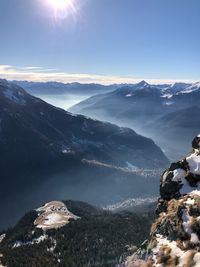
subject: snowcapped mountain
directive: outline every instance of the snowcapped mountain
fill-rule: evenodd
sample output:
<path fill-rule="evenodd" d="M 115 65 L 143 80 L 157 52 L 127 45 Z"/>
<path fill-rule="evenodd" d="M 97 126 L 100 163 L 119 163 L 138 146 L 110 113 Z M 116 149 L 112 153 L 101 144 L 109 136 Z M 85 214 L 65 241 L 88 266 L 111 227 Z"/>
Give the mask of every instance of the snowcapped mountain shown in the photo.
<path fill-rule="evenodd" d="M 114 118 L 119 116 L 126 120 L 134 116 L 134 113 L 138 113 L 139 117 L 144 109 L 143 114 L 156 116 L 156 115 L 165 113 L 176 110 L 179 108 L 176 104 L 181 105 L 179 98 L 181 99 L 180 95 L 187 92 L 190 93 L 198 90 L 199 83 L 192 84 L 182 83 L 176 83 L 169 85 L 165 85 L 161 87 L 158 85 L 151 85 L 144 81 L 141 81 L 140 83 L 130 86 L 126 86 L 119 88 L 112 92 L 106 94 L 98 95 L 91 97 L 70 108 L 70 111 L 81 114 L 92 115 L 92 109 L 93 111 L 93 117 L 101 117 L 101 114 L 103 114 Z M 116 109 L 111 109 L 113 108 L 109 106 L 116 106 Z M 172 107 L 168 108 L 169 105 L 172 105 Z M 138 110 L 142 106 L 142 110 Z M 157 112 L 151 112 L 155 110 L 155 108 Z"/>
<path fill-rule="evenodd" d="M 143 81 L 133 86 L 123 87 L 109 93 L 101 95 L 97 95 L 83 101 L 69 109 L 69 111 L 82 114 L 89 115 L 93 117 L 97 117 L 102 119 L 105 118 L 109 120 L 114 120 L 118 118 L 126 120 L 130 118 L 134 119 L 141 116 L 150 116 L 153 110 L 153 113 L 158 114 L 161 100 L 161 91 L 159 88 L 150 85 L 144 81 Z M 151 108 L 152 105 L 154 109 Z"/>
<path fill-rule="evenodd" d="M 133 256 L 128 259 L 127 266 L 129 267 L 156 266 L 172 266 L 177 267 L 188 266 L 192 266 L 196 267 L 200 266 L 200 254 L 199 250 L 200 236 L 200 226 L 199 222 L 200 216 L 200 208 L 199 210 L 200 197 L 200 137 L 198 136 L 193 140 L 192 145 L 193 149 L 191 153 L 176 163 L 172 163 L 170 167 L 164 172 L 161 178 L 160 189 L 160 193 L 161 197 L 158 202 L 157 209 L 157 217 L 151 229 L 151 237 L 150 241 L 145 243 Z"/>
<path fill-rule="evenodd" d="M 166 86 L 167 87 L 163 89 L 163 92 L 165 93 L 169 92 L 168 93 L 174 94 L 176 93 L 184 90 L 188 87 L 192 85 L 193 84 L 188 83 L 184 83 L 180 82 L 181 83 L 175 82 L 177 83 L 174 83 L 170 85 Z"/>
<path fill-rule="evenodd" d="M 131 127 L 155 140 L 167 154 L 167 156 L 173 159 L 180 157 L 180 153 L 184 154 L 188 150 L 190 140 L 196 133 L 196 127 L 188 127 L 190 119 L 193 121 L 191 114 L 192 107 L 200 107 L 200 96 L 199 83 L 190 84 L 182 83 L 177 83 L 161 88 L 157 85 L 150 85 L 144 81 L 134 86 L 120 88 L 112 92 L 106 94 L 94 96 L 70 108 L 70 111 L 79 114 L 83 114 L 95 118 L 107 120 L 121 125 Z M 183 149 L 179 149 L 180 141 Z M 184 117 L 179 116 L 178 114 L 183 114 L 184 110 Z M 185 133 L 181 135 L 181 130 Z M 173 146 L 169 143 L 173 141 Z"/>
<path fill-rule="evenodd" d="M 180 93 L 184 94 L 185 93 L 193 93 L 191 92 L 199 91 L 200 89 L 200 82 L 199 82 L 192 84 L 188 86 L 179 92 Z"/>

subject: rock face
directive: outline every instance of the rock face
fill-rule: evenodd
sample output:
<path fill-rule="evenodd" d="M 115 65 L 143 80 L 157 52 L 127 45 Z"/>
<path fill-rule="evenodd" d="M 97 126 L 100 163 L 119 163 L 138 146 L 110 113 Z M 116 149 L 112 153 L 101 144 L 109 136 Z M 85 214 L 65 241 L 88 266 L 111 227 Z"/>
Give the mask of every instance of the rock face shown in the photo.
<path fill-rule="evenodd" d="M 158 202 L 156 213 L 157 217 L 153 225 L 152 225 L 150 242 L 147 243 L 145 247 L 141 247 L 137 255 L 133 255 L 133 257 L 129 258 L 127 265 L 129 267 L 144 266 L 161 267 L 200 267 L 200 136 L 198 136 L 193 140 L 192 145 L 193 149 L 191 153 L 181 160 L 171 164 L 170 168 L 165 171 L 161 177 L 160 192 L 161 197 Z"/>

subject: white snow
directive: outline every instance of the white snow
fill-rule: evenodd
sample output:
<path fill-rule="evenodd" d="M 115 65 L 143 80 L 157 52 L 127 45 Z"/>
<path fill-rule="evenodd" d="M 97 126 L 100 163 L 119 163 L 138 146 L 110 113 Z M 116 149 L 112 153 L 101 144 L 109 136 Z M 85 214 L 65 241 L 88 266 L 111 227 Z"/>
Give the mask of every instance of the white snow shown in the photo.
<path fill-rule="evenodd" d="M 6 234 L 2 234 L 1 236 L 0 234 L 0 244 L 6 236 Z"/>
<path fill-rule="evenodd" d="M 24 242 L 18 240 L 16 241 L 15 242 L 12 248 L 17 248 L 23 246 L 31 245 L 36 244 L 38 244 L 46 240 L 47 238 L 48 240 L 48 236 L 44 234 L 45 235 L 41 235 L 39 238 L 36 238 L 30 241 Z"/>
<path fill-rule="evenodd" d="M 192 173 L 196 174 L 200 174 L 200 154 L 199 156 L 196 152 L 192 154 L 188 157 L 186 159 L 189 165 L 190 171 Z"/>
<path fill-rule="evenodd" d="M 163 103 L 165 104 L 163 105 L 169 106 L 174 104 L 174 102 L 172 101 L 168 101 Z"/>
<path fill-rule="evenodd" d="M 196 253 L 194 257 L 194 259 L 195 265 L 192 267 L 200 267 L 200 253 Z"/>
<path fill-rule="evenodd" d="M 191 187 L 188 182 L 185 178 L 187 174 L 186 171 L 180 168 L 174 170 L 173 173 L 172 181 L 182 184 L 182 186 L 180 190 L 180 192 L 182 195 L 191 193 L 194 189 L 196 187 Z M 200 159 L 199 150 L 195 150 L 194 152 L 187 157 L 186 158 L 189 168 L 189 172 L 193 174 L 200 175 Z M 198 181 L 196 190 L 200 190 L 200 184 Z M 167 176 L 167 172 L 163 177 L 163 182 L 164 182 Z"/>
<path fill-rule="evenodd" d="M 190 241 L 195 244 L 196 244 L 200 243 L 198 236 L 196 233 L 192 233 L 191 236 L 191 237 Z"/>
<path fill-rule="evenodd" d="M 50 225 L 58 223 L 63 223 L 64 221 L 62 220 L 62 216 L 57 213 L 52 213 L 50 214 L 45 217 L 45 221 L 44 221 L 43 225 Z"/>
<path fill-rule="evenodd" d="M 189 93 L 196 91 L 200 89 L 200 82 L 195 82 L 197 83 L 194 83 L 186 88 L 187 89 L 182 90 L 180 93 L 184 94 Z"/>
<path fill-rule="evenodd" d="M 169 99 L 173 97 L 173 94 L 165 94 L 160 97 Z"/>
<path fill-rule="evenodd" d="M 52 252 L 53 253 L 57 245 L 57 241 L 55 239 L 51 238 L 50 237 L 52 245 L 49 249 L 48 247 L 47 250 L 48 252 Z"/>
<path fill-rule="evenodd" d="M 75 215 L 67 209 L 66 205 L 62 202 L 58 201 L 53 201 L 48 203 L 47 203 L 43 206 L 37 209 L 38 214 L 38 218 L 34 221 L 34 225 L 38 228 L 40 228 L 44 230 L 46 229 L 50 229 L 59 228 L 64 226 L 69 223 L 71 219 L 76 220 L 81 218 Z"/>
<path fill-rule="evenodd" d="M 186 251 L 186 252 L 180 249 L 177 245 L 175 241 L 170 241 L 166 238 L 161 235 L 157 235 L 157 245 L 153 250 L 153 259 L 155 262 L 155 267 L 164 267 L 162 264 L 158 263 L 157 258 L 157 256 L 159 253 L 160 248 L 164 246 L 167 246 L 171 248 L 170 256 L 173 257 L 178 257 L 179 259 L 179 261 L 176 266 L 179 267 L 183 267 L 186 263 L 187 265 L 188 258 L 190 254 L 192 251 L 190 250 Z M 200 257 L 200 253 L 196 253 L 193 260 L 195 265 L 192 266 L 199 267 L 200 267 L 200 263 L 199 261 Z"/>
<path fill-rule="evenodd" d="M 184 177 L 185 177 L 186 173 L 184 170 L 179 168 L 179 169 L 174 170 L 173 172 L 173 176 L 172 181 L 184 183 L 183 184 L 187 183 L 186 182 L 186 181 Z"/>
<path fill-rule="evenodd" d="M 194 199 L 188 198 L 186 202 L 185 203 L 185 204 L 190 205 L 194 205 L 195 201 Z"/>
<path fill-rule="evenodd" d="M 194 195 L 200 196 L 200 189 L 198 190 L 194 190 L 190 192 L 190 196 L 196 196 Z"/>

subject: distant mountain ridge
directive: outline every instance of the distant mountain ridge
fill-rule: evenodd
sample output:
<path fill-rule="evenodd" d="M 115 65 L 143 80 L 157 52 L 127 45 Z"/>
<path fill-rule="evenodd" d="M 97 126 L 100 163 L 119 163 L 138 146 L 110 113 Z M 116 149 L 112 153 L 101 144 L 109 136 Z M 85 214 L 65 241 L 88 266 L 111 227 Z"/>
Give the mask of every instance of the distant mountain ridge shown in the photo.
<path fill-rule="evenodd" d="M 108 92 L 116 89 L 121 85 L 114 85 L 116 84 L 110 85 L 105 85 L 93 83 L 86 84 L 82 83 L 75 82 L 71 83 L 53 82 L 40 82 L 22 81 L 18 81 L 14 80 L 12 84 L 16 84 L 24 89 L 29 93 L 34 95 L 43 94 L 55 94 L 53 95 L 60 94 L 80 94 L 93 95 L 95 94 Z"/>
<path fill-rule="evenodd" d="M 69 111 L 79 114 L 83 114 L 95 118 L 107 120 L 116 123 L 120 125 L 132 127 L 141 133 L 144 133 L 155 140 L 166 152 L 169 157 L 173 159 L 179 157 L 187 151 L 189 147 L 189 140 L 198 133 L 198 123 L 196 123 L 196 127 L 194 128 L 185 127 L 190 119 L 191 114 L 190 110 L 193 106 L 200 107 L 200 83 L 189 84 L 181 83 L 176 83 L 162 88 L 157 85 L 151 85 L 143 81 L 136 85 L 117 89 L 117 90 L 104 94 L 91 97 L 70 108 Z M 168 123 L 166 128 L 165 119 L 168 116 L 173 118 Z M 182 113 L 184 109 L 184 118 L 174 115 L 179 112 Z M 182 150 L 178 147 L 181 141 Z M 170 124 L 171 121 L 177 122 L 174 124 Z M 173 145 L 169 145 L 172 140 Z M 197 120 L 198 122 L 198 116 L 196 116 Z M 175 152 L 174 148 L 176 149 L 177 153 Z"/>

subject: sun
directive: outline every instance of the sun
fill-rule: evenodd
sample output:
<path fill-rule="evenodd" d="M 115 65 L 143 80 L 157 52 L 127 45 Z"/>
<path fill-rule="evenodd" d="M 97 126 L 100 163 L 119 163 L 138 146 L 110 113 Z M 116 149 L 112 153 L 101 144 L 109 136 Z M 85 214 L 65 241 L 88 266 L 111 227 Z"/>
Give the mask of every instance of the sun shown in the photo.
<path fill-rule="evenodd" d="M 76 17 L 75 16 L 77 13 L 77 3 L 75 6 L 76 0 L 46 0 L 47 4 L 53 9 L 54 13 L 54 18 L 57 23 L 60 19 L 61 20 L 65 19 L 70 16 Z"/>
<path fill-rule="evenodd" d="M 49 4 L 56 10 L 61 10 L 66 9 L 72 7 L 73 7 L 73 0 L 48 0 Z"/>

